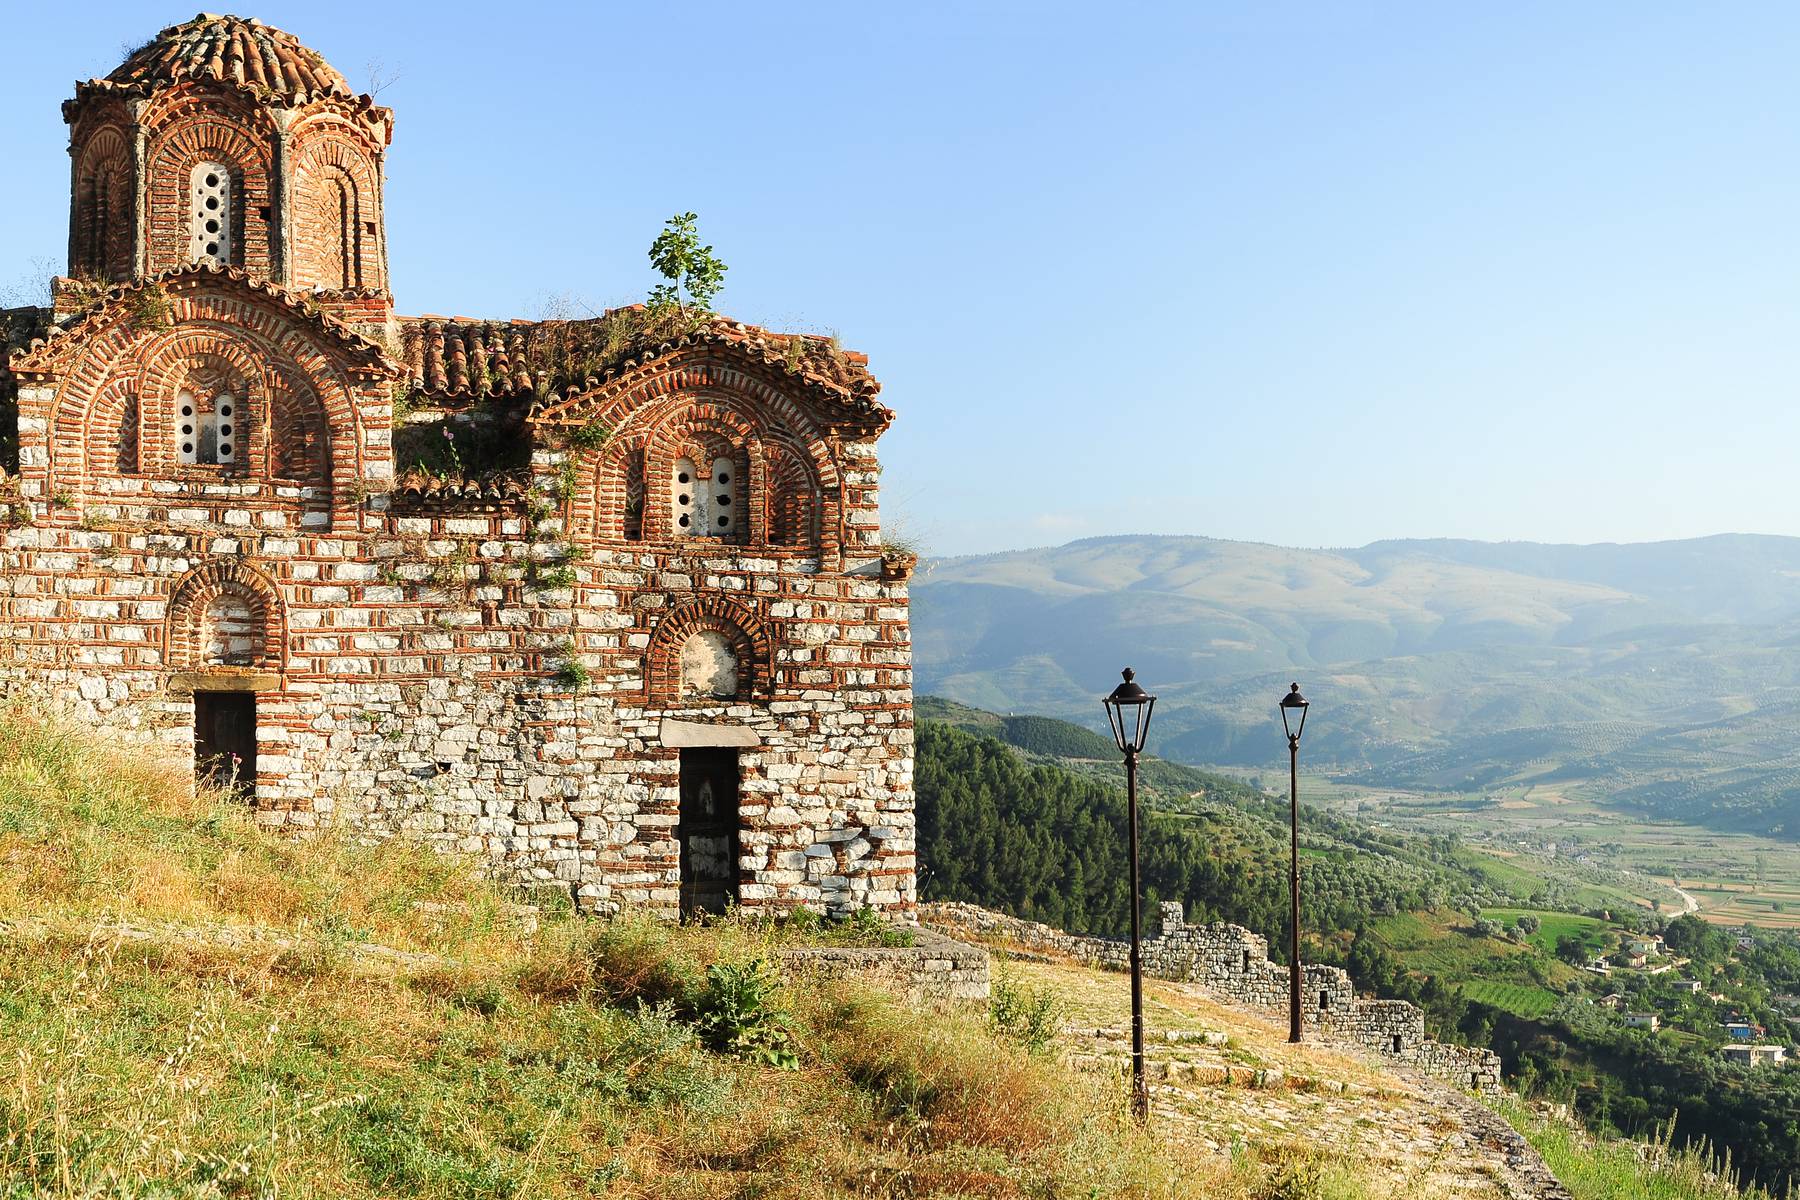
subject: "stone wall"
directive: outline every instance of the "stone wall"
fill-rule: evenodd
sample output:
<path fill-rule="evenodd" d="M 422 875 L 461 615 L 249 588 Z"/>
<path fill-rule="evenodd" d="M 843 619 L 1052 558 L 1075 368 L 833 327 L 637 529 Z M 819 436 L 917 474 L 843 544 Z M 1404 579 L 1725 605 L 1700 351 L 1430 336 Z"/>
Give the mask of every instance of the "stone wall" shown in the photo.
<path fill-rule="evenodd" d="M 914 945 L 907 947 L 812 947 L 782 950 L 779 957 L 787 970 L 830 978 L 857 976 L 883 983 L 914 1000 L 985 1001 L 990 996 L 990 960 L 985 948 L 968 945 L 927 929 L 917 930 Z"/>
<path fill-rule="evenodd" d="M 1499 1092 L 1501 1063 L 1492 1051 L 1428 1041 L 1422 1011 L 1406 1001 L 1358 998 L 1348 974 L 1336 966 L 1304 965 L 1301 1019 L 1320 1038 L 1357 1043 L 1430 1074 L 1485 1093 Z M 1267 940 L 1248 930 L 1228 923 L 1187 924 L 1180 903 L 1166 902 L 1146 933 L 1141 949 L 1144 972 L 1154 977 L 1200 984 L 1233 1003 L 1286 1013 L 1290 1002 L 1288 967 L 1269 961 Z M 922 905 L 920 921 L 943 930 L 1001 938 L 1028 949 L 1065 956 L 1111 970 L 1129 968 L 1128 941 L 1080 936 L 959 902 Z"/>

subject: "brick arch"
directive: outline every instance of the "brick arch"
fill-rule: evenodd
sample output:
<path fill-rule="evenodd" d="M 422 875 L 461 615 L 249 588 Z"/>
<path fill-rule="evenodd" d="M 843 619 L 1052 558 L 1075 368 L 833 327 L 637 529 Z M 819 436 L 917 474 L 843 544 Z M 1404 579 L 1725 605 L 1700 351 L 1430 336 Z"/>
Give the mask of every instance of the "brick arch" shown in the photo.
<path fill-rule="evenodd" d="M 271 378 L 266 429 L 268 437 L 266 445 L 258 447 L 267 466 L 267 475 L 274 479 L 316 486 L 328 486 L 331 478 L 331 433 L 324 406 L 308 381 L 291 371 L 275 368 L 270 371 Z"/>
<path fill-rule="evenodd" d="M 291 222 L 293 259 L 288 272 L 294 286 L 335 289 L 365 287 L 386 290 L 385 268 L 381 256 L 381 222 L 379 176 L 374 164 L 376 153 L 342 121 L 328 116 L 305 124 L 293 137 L 295 161 Z"/>
<path fill-rule="evenodd" d="M 164 474 L 176 469 L 173 443 L 169 437 L 180 379 L 193 359 L 206 356 L 237 371 L 249 384 L 244 401 L 246 458 L 236 474 L 257 478 L 282 478 L 283 446 L 271 444 L 271 419 L 280 430 L 310 424 L 312 437 L 322 432 L 319 456 L 301 482 L 330 487 L 335 469 L 348 465 L 352 473 L 361 471 L 360 423 L 351 382 L 290 317 L 226 297 L 176 291 L 173 327 L 154 334 L 135 333 L 124 316 L 92 338 L 68 373 L 51 410 L 49 487 L 90 493 L 97 479 L 133 460 L 138 474 Z M 127 457 L 121 441 L 125 405 L 137 407 L 135 453 Z M 334 486 L 323 498 L 328 506 L 337 492 Z"/>
<path fill-rule="evenodd" d="M 571 503 L 570 528 L 574 536 L 592 539 L 618 539 L 630 542 L 643 541 L 650 497 L 647 435 L 639 432 L 609 439 L 605 446 L 582 457 L 577 466 L 577 480 L 586 480 L 586 487 L 579 486 Z"/>
<path fill-rule="evenodd" d="M 256 448 L 266 440 L 266 410 L 270 391 L 267 360 L 242 340 L 226 335 L 196 337 L 191 327 L 154 340 L 145 347 L 139 359 L 139 459 L 141 472 L 165 473 L 175 467 L 173 431 L 178 393 L 198 379 L 212 386 L 209 390 L 232 392 L 238 398 L 240 428 L 236 437 L 245 451 L 231 467 L 220 470 L 238 479 L 262 474 Z"/>
<path fill-rule="evenodd" d="M 133 259 L 135 213 L 134 180 L 129 139 L 121 126 L 109 122 L 85 133 L 76 164 L 75 194 L 72 214 L 70 269 L 74 275 L 113 281 L 129 279 L 135 266 Z"/>
<path fill-rule="evenodd" d="M 738 446 L 740 478 L 747 482 L 747 513 L 736 542 L 769 546 L 772 491 L 765 446 L 779 446 L 802 461 L 812 488 L 811 536 L 799 547 L 829 563 L 837 560 L 842 543 L 842 487 L 835 457 L 804 406 L 760 381 L 752 388 L 743 372 L 691 369 L 670 369 L 605 399 L 597 393 L 593 418 L 615 430 L 605 447 L 577 461 L 577 502 L 571 505 L 570 529 L 600 538 L 622 537 L 625 494 L 623 465 L 629 453 L 642 452 L 648 482 L 641 535 L 647 541 L 675 540 L 667 512 L 657 501 L 682 446 L 703 446 L 717 438 Z"/>
<path fill-rule="evenodd" d="M 683 646 L 697 633 L 712 632 L 723 635 L 732 648 L 738 662 L 739 684 L 737 699 L 770 700 L 774 689 L 772 640 L 765 624 L 748 608 L 719 596 L 695 598 L 672 609 L 653 627 L 645 657 L 645 695 L 648 703 L 663 705 L 680 704 L 680 659 Z"/>
<path fill-rule="evenodd" d="M 172 588 L 164 625 L 164 664 L 174 670 L 196 670 L 211 666 L 240 665 L 282 670 L 286 662 L 286 616 L 278 589 L 264 573 L 244 561 L 214 560 L 190 570 Z M 209 608 L 217 601 L 228 598 L 242 600 L 251 616 L 250 626 L 256 642 L 245 663 L 209 662 L 203 627 Z"/>
<path fill-rule="evenodd" d="M 765 447 L 762 477 L 765 482 L 764 505 L 767 523 L 766 541 L 771 545 L 808 549 L 817 544 L 822 494 L 809 456 L 786 442 L 772 442 Z"/>
<path fill-rule="evenodd" d="M 264 121 L 254 110 L 242 111 L 216 104 L 200 104 L 173 110 L 151 135 L 147 174 L 151 272 L 159 272 L 188 263 L 188 192 L 190 171 L 201 162 L 220 162 L 232 171 L 230 264 L 262 272 L 268 271 L 270 256 L 269 222 L 261 214 L 271 206 L 270 132 L 262 128 Z"/>

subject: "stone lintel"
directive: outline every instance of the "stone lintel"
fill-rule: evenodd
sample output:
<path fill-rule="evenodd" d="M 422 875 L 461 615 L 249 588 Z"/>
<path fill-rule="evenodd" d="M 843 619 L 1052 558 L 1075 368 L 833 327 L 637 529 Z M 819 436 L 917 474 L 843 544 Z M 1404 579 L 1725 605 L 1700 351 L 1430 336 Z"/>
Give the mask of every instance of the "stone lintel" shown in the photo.
<path fill-rule="evenodd" d="M 664 718 L 660 726 L 660 739 L 663 746 L 673 748 L 729 747 L 754 747 L 760 745 L 760 739 L 755 730 L 742 726 L 677 720 Z"/>
<path fill-rule="evenodd" d="M 170 676 L 170 687 L 172 692 L 179 695 L 197 692 L 263 692 L 280 690 L 280 677 L 277 673 L 264 671 L 223 671 L 179 673 Z"/>

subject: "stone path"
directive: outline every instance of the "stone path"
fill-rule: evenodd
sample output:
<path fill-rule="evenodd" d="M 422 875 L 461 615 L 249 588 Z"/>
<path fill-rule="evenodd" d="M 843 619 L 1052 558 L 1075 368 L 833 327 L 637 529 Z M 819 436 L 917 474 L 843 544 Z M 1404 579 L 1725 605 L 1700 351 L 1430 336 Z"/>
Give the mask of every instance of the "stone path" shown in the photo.
<path fill-rule="evenodd" d="M 1198 985 L 1147 980 L 1147 1064 L 1156 1119 L 1169 1135 L 1207 1153 L 1230 1154 L 1246 1146 L 1284 1143 L 1336 1153 L 1391 1178 L 1396 1196 L 1434 1200 L 1568 1200 L 1568 1195 L 1521 1136 L 1476 1098 L 1356 1048 L 1286 1043 L 1286 1026 L 1253 1011 L 1219 1003 Z M 1123 1072 L 1129 1060 L 1128 991 L 1122 977 L 1055 963 L 1014 963 L 1002 968 L 1027 987 L 1052 987 L 1068 998 L 1072 1012 L 1059 1042 L 1066 1057 L 1077 1068 Z"/>

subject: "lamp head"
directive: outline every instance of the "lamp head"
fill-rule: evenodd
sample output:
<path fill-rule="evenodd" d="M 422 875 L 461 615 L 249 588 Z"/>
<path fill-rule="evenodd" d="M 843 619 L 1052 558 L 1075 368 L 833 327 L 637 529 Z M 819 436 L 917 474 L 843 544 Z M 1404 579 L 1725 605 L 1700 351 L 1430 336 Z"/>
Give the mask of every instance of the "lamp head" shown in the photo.
<path fill-rule="evenodd" d="M 1298 741 L 1303 730 L 1307 712 L 1310 706 L 1309 701 L 1301 694 L 1299 684 L 1295 682 L 1290 685 L 1290 691 L 1278 702 L 1284 725 L 1284 730 L 1290 741 Z"/>
<path fill-rule="evenodd" d="M 1116 745 L 1122 753 L 1136 754 L 1142 751 L 1146 740 L 1151 715 L 1156 699 L 1135 682 L 1133 669 L 1127 668 L 1122 672 L 1123 680 L 1103 702 Z"/>

